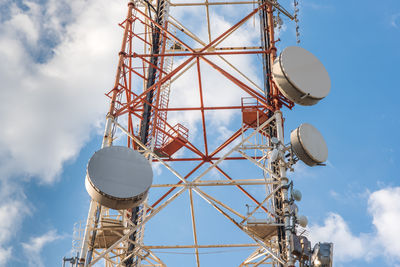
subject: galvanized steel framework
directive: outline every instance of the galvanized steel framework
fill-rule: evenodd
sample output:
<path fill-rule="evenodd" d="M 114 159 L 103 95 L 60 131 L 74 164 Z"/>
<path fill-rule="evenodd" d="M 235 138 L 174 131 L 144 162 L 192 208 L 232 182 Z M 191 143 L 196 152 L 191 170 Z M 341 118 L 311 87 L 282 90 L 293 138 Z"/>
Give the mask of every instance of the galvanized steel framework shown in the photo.
<path fill-rule="evenodd" d="M 253 252 L 236 264 L 240 266 L 259 266 L 265 264 L 276 266 L 294 266 L 296 259 L 290 252 L 290 236 L 296 232 L 295 214 L 290 210 L 292 182 L 286 177 L 286 172 L 294 163 L 290 148 L 284 144 L 282 106 L 293 107 L 293 103 L 280 94 L 270 75 L 271 65 L 276 56 L 274 33 L 274 13 L 279 12 L 294 19 L 277 1 L 249 1 L 178 3 L 167 1 L 143 1 L 129 1 L 127 18 L 120 24 L 124 31 L 114 87 L 106 94 L 111 99 L 102 147 L 111 146 L 115 138 L 127 137 L 127 146 L 140 151 L 153 162 L 157 162 L 176 177 L 176 182 L 163 183 L 161 176 L 150 190 L 151 202 L 147 201 L 139 207 L 132 210 L 111 210 L 92 201 L 90 207 L 80 252 L 81 266 L 92 266 L 99 262 L 104 262 L 106 266 L 166 266 L 162 256 L 157 251 L 171 249 L 193 249 L 193 266 L 201 266 L 201 249 L 232 248 L 254 248 Z M 146 244 L 145 224 L 186 192 L 189 196 L 190 218 L 192 225 L 193 243 L 185 245 L 170 244 L 166 245 Z M 213 244 L 201 244 L 196 226 L 198 222 L 194 201 L 195 193 L 235 226 L 240 231 L 248 235 L 248 243 L 232 243 L 228 240 Z M 233 83 L 236 89 L 243 91 L 247 98 L 239 99 L 237 106 L 208 106 L 205 98 L 202 81 L 207 78 L 202 69 L 202 64 L 206 64 Z M 211 136 L 207 128 L 207 113 L 234 110 L 242 112 L 242 118 L 231 135 L 214 148 L 209 145 Z M 191 86 L 195 88 L 193 97 L 199 97 L 200 106 L 169 107 L 169 98 L 175 80 L 194 67 L 198 76 Z M 210 10 L 211 6 L 226 6 L 231 5 L 250 5 L 253 9 L 218 36 L 212 36 L 212 16 Z M 256 15 L 262 26 L 262 40 L 253 45 L 242 47 L 227 47 L 220 44 Z M 173 17 L 173 7 L 204 6 L 208 40 L 202 40 L 184 22 Z M 263 59 L 260 74 L 265 76 L 265 84 L 260 86 L 229 61 L 234 55 L 248 56 L 261 55 Z M 202 118 L 197 130 L 202 133 L 200 138 L 190 137 L 185 121 L 173 126 L 168 120 L 168 114 L 174 112 L 188 112 L 199 111 Z M 230 203 L 206 191 L 210 187 L 225 188 L 243 193 L 243 205 L 252 202 L 253 206 L 246 212 L 233 208 Z M 259 168 L 260 178 L 246 177 L 234 177 L 222 165 L 226 161 L 233 162 L 240 161 Z M 255 195 L 250 192 L 249 187 L 264 188 L 264 195 Z M 226 180 L 215 180 L 208 177 L 214 171 L 220 173 Z M 174 162 L 186 163 L 192 169 L 182 168 Z M 201 48 L 192 48 L 191 43 L 195 43 Z M 272 160 L 272 151 L 279 152 Z M 254 220 L 255 214 L 263 220 Z M 165 190 L 161 194 L 154 190 Z"/>

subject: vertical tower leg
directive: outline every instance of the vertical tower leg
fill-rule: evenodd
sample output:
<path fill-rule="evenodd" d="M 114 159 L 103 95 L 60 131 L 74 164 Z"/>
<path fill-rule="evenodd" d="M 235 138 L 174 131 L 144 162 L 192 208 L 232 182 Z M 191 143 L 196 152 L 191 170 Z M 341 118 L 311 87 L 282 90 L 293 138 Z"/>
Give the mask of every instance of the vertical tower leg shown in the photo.
<path fill-rule="evenodd" d="M 290 240 L 292 233 L 292 228 L 294 227 L 292 224 L 292 220 L 289 208 L 289 201 L 288 192 L 289 180 L 286 176 L 286 168 L 284 159 L 282 157 L 279 167 L 280 182 L 282 187 L 281 191 L 282 205 L 282 211 L 284 215 L 285 246 L 285 250 L 287 250 L 283 252 L 286 253 L 288 267 L 294 267 L 294 259 L 291 253 L 291 247 Z M 277 137 L 280 144 L 284 144 L 283 128 L 282 111 L 276 111 L 275 113 L 276 121 Z"/>

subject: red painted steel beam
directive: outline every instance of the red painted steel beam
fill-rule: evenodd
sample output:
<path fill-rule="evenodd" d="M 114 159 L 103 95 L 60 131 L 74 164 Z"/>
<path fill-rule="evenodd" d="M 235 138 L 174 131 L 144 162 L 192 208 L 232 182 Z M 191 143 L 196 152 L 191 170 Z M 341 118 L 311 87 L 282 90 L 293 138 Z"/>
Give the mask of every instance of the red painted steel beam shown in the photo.
<path fill-rule="evenodd" d="M 172 161 L 170 162 L 179 161 L 201 161 L 205 160 L 202 158 L 163 158 L 163 161 Z M 244 160 L 248 158 L 242 157 L 228 157 L 223 160 Z M 211 158 L 208 159 L 212 161 L 214 160 L 218 160 L 221 158 L 219 157 L 213 157 Z M 258 160 L 256 159 L 260 159 L 263 157 L 250 157 L 253 159 Z M 157 162 L 157 159 L 154 159 L 153 162 Z"/>
<path fill-rule="evenodd" d="M 204 110 L 204 106 L 203 95 L 201 78 L 200 67 L 199 58 L 197 58 L 196 61 L 198 78 L 199 88 L 199 92 L 201 113 L 202 119 L 203 135 L 205 150 L 205 156 L 208 157 L 208 152 L 207 135 L 205 117 Z"/>
<path fill-rule="evenodd" d="M 204 158 L 205 156 L 199 149 L 190 142 L 185 143 L 177 139 L 177 141 L 190 150 L 201 157 Z M 156 129 L 161 131 L 168 136 L 168 137 L 173 138 L 173 135 L 167 131 L 156 126 Z M 167 126 L 168 127 L 173 130 L 177 135 L 179 133 L 169 124 L 167 122 L 163 120 Z M 137 112 L 133 112 L 129 113 L 132 114 L 140 119 L 143 117 L 141 115 L 136 113 Z"/>
<path fill-rule="evenodd" d="M 119 81 L 121 76 L 121 71 L 123 67 L 123 55 L 119 54 L 119 59 L 117 71 L 114 85 L 113 92 L 110 105 L 109 114 L 115 116 L 115 103 L 118 92 L 117 88 L 118 88 Z M 126 49 L 126 45 L 129 32 L 130 27 L 131 29 L 132 23 L 128 20 L 131 18 L 132 14 L 132 9 L 134 8 L 134 4 L 129 2 L 128 7 L 128 12 L 126 20 L 125 28 L 122 42 L 121 47 L 121 51 L 123 51 Z"/>
<path fill-rule="evenodd" d="M 188 53 L 190 52 L 184 53 L 186 52 L 180 53 L 173 53 L 155 54 L 154 56 L 164 57 L 171 56 L 177 56 L 175 57 L 182 56 L 205 56 L 226 55 L 231 55 L 252 54 L 263 54 L 270 53 L 269 51 L 261 50 L 259 51 L 242 51 L 216 52 L 196 52 Z M 150 57 L 154 55 L 146 54 L 140 54 L 134 53 L 129 57 L 137 58 L 141 58 Z"/>
<path fill-rule="evenodd" d="M 119 109 L 115 112 L 115 116 L 120 116 L 123 111 L 130 107 L 133 108 L 137 106 L 141 101 L 144 101 L 144 97 L 145 99 L 147 93 L 154 89 L 161 84 L 172 78 L 172 76 L 173 76 L 182 69 L 195 58 L 194 56 L 188 59 L 168 74 L 156 83 L 143 92 L 135 99 L 130 101 L 125 105 Z"/>
<path fill-rule="evenodd" d="M 179 111 L 192 111 L 201 110 L 202 108 L 200 107 L 185 107 L 179 108 L 177 107 L 173 108 L 167 107 L 169 108 L 160 108 L 159 111 L 172 111 L 170 112 Z M 203 108 L 205 111 L 208 110 L 227 110 L 238 109 L 242 109 L 242 106 L 222 106 L 220 107 L 205 107 Z M 257 106 L 253 105 L 255 106 L 246 106 L 246 108 L 265 108 L 262 106 Z M 143 111 L 142 109 L 138 108 L 134 108 L 129 110 L 131 110 L 134 112 L 139 111 Z"/>

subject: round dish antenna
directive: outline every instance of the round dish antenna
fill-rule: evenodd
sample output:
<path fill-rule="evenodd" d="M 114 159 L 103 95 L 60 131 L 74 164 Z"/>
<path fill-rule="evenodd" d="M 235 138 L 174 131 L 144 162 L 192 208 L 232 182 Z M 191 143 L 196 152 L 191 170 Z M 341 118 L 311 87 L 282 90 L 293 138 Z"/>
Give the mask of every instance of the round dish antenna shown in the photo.
<path fill-rule="evenodd" d="M 330 79 L 327 71 L 320 61 L 311 53 L 301 47 L 291 46 L 286 48 L 285 48 L 273 64 L 272 73 L 274 80 L 280 91 L 285 97 L 298 104 L 307 106 L 315 104 L 328 95 L 331 85 Z"/>
<path fill-rule="evenodd" d="M 308 224 L 308 220 L 306 216 L 302 215 L 301 215 L 299 216 L 298 217 L 298 222 L 301 227 L 305 228 Z"/>
<path fill-rule="evenodd" d="M 292 131 L 290 137 L 292 148 L 297 157 L 301 160 L 306 164 L 310 166 L 314 166 L 322 163 L 326 161 L 328 156 L 328 149 L 325 141 L 323 137 L 319 131 L 312 125 L 307 123 L 302 123 L 299 127 Z"/>
<path fill-rule="evenodd" d="M 302 195 L 301 191 L 300 191 L 296 189 L 294 190 L 293 190 L 292 194 L 293 198 L 297 201 L 301 201 L 302 197 Z"/>
<path fill-rule="evenodd" d="M 128 147 L 114 146 L 103 148 L 95 153 L 88 162 L 85 184 L 87 190 L 92 199 L 109 208 L 118 210 L 131 208 L 139 205 L 146 197 L 153 180 L 153 174 L 151 166 L 148 160 L 138 152 Z"/>

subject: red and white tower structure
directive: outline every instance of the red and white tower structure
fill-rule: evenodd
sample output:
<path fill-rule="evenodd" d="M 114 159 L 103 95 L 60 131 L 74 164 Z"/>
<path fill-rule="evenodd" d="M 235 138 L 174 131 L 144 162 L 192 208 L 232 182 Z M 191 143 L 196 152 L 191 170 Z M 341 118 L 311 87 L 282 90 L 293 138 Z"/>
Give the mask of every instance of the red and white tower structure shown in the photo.
<path fill-rule="evenodd" d="M 330 87 L 329 77 L 321 63 L 310 53 L 299 47 L 289 47 L 278 53 L 274 29 L 283 17 L 297 22 L 297 17 L 289 12 L 276 0 L 248 1 L 198 1 L 138 0 L 128 2 L 127 15 L 120 24 L 123 32 L 114 85 L 106 93 L 110 100 L 102 146 L 90 160 L 86 177 L 86 188 L 92 198 L 79 253 L 79 261 L 76 266 L 174 266 L 182 265 L 187 266 L 331 266 L 332 243 L 320 243 L 313 249 L 303 231 L 308 219 L 299 215 L 296 202 L 301 200 L 301 193 L 294 188 L 290 175 L 294 165 L 299 159 L 311 166 L 323 164 L 327 156 L 326 144 L 317 130 L 309 124 L 303 124 L 290 134 L 290 142 L 285 144 L 284 118 L 281 109 L 292 109 L 295 104 L 314 105 L 328 94 Z M 229 22 L 221 23 L 214 9 L 231 14 Z M 190 228 L 190 236 L 181 237 L 180 229 Z M 197 11 L 203 12 L 204 16 L 197 16 Z"/>

